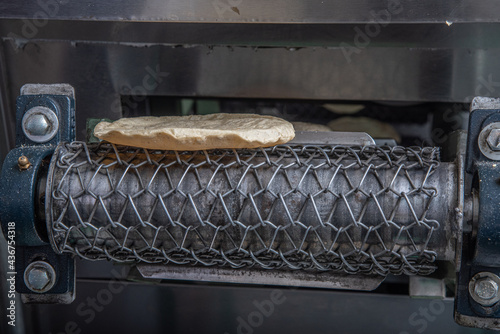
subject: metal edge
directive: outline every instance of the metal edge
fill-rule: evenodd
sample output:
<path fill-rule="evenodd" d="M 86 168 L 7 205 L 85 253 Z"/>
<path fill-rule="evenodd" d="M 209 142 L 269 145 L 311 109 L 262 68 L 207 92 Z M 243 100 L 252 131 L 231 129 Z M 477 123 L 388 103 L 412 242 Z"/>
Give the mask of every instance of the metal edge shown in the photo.
<path fill-rule="evenodd" d="M 495 318 L 484 318 L 473 316 L 464 315 L 459 313 L 456 310 L 454 313 L 454 318 L 456 323 L 463 326 L 472 327 L 482 329 L 487 329 L 500 330 L 500 321 Z"/>
<path fill-rule="evenodd" d="M 365 132 L 346 132 L 330 131 L 332 132 L 324 131 L 295 131 L 295 138 L 286 144 L 314 145 L 342 145 L 365 146 L 370 146 L 376 144 L 373 138 Z"/>
<path fill-rule="evenodd" d="M 482 97 L 475 97 L 472 101 L 470 107 L 470 111 L 479 110 L 481 110 L 500 109 L 500 98 Z"/>
<path fill-rule="evenodd" d="M 335 274 L 329 273 L 296 271 L 292 272 L 268 270 L 259 270 L 237 269 L 205 267 L 192 267 L 144 264 L 138 264 L 137 269 L 144 279 L 157 279 L 225 283 L 265 285 L 286 286 L 317 288 L 340 289 L 352 290 L 371 291 L 375 289 L 384 281 L 385 277 L 376 275 L 368 276 L 363 275 Z"/>
<path fill-rule="evenodd" d="M 67 96 L 75 100 L 75 93 L 74 89 L 71 85 L 67 84 L 26 84 L 21 87 L 20 91 L 20 95 L 42 95 L 40 94 L 49 95 L 62 95 Z"/>
<path fill-rule="evenodd" d="M 462 132 L 459 136 L 457 148 L 457 156 L 456 160 L 457 164 L 457 179 L 458 183 L 457 188 L 457 193 L 458 205 L 456 209 L 456 239 L 455 262 L 456 273 L 460 271 L 462 255 L 463 229 L 465 210 L 465 158 L 467 143 L 467 134 Z"/>

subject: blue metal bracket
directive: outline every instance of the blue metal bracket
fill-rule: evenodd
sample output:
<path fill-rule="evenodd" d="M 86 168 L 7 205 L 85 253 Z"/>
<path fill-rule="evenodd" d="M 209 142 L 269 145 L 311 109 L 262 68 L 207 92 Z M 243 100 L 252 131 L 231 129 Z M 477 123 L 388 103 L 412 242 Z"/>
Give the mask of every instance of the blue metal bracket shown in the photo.
<path fill-rule="evenodd" d="M 479 265 L 490 267 L 496 267 L 500 268 L 500 161 L 496 163 L 486 162 L 477 162 L 476 167 L 477 177 L 480 185 L 479 190 L 479 210 L 476 246 L 474 254 L 474 262 Z"/>
<path fill-rule="evenodd" d="M 487 156 L 481 147 L 482 143 L 480 136 L 484 129 L 500 121 L 500 103 L 497 110 L 489 103 L 488 108 L 472 110 L 469 121 L 468 140 L 466 164 L 466 171 L 469 176 L 469 183 L 466 188 L 477 193 L 478 199 L 475 210 L 478 214 L 474 217 L 472 232 L 464 234 L 461 258 L 461 266 L 457 274 L 457 288 L 455 302 L 455 320 L 461 325 L 480 328 L 500 329 L 500 303 L 488 304 L 480 304 L 471 296 L 470 283 L 474 276 L 480 273 L 490 273 L 500 277 L 500 161 Z"/>
<path fill-rule="evenodd" d="M 43 180 L 55 148 L 60 141 L 75 141 L 75 104 L 73 87 L 65 84 L 49 85 L 40 85 L 34 84 L 22 86 L 21 95 L 17 98 L 16 121 L 16 148 L 9 152 L 3 164 L 0 179 L 0 220 L 5 236 L 9 223 L 15 223 L 16 261 L 16 291 L 21 293 L 25 302 L 49 303 L 70 303 L 74 300 L 75 280 L 75 267 L 74 260 L 71 256 L 58 254 L 52 249 L 47 236 L 46 215 L 44 209 L 44 199 L 45 191 Z M 56 279 L 53 285 L 49 290 L 42 293 L 35 292 L 28 287 L 24 279 L 24 272 L 29 265 L 36 261 L 44 261 L 54 268 L 56 275 Z M 36 109 L 41 107 L 49 115 L 56 118 L 55 123 L 49 123 L 53 135 L 44 141 L 37 142 L 32 140 L 23 124 L 23 117 L 33 114 Z"/>
<path fill-rule="evenodd" d="M 4 235 L 7 235 L 6 222 L 16 222 L 16 242 L 16 246 L 40 246 L 48 244 L 48 240 L 44 237 L 44 233 L 38 225 L 45 221 L 44 217 L 36 217 L 34 204 L 36 200 L 36 185 L 39 172 L 45 159 L 52 155 L 54 150 L 54 146 L 26 146 L 16 148 L 9 152 L 3 164 L 0 185 L 0 216 L 4 224 L 2 224 Z M 23 171 L 18 165 L 18 159 L 23 156 L 27 157 L 30 163 L 30 167 Z"/>

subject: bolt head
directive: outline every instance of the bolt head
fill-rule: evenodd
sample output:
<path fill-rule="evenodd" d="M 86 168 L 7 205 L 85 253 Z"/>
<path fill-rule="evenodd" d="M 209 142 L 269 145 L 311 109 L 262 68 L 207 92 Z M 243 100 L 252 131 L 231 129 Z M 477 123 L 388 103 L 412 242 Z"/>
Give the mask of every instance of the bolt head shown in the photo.
<path fill-rule="evenodd" d="M 45 289 L 44 288 L 48 286 L 51 281 L 50 275 L 49 274 L 45 269 L 41 268 L 32 268 L 27 275 L 28 283 L 32 289 L 41 291 Z"/>
<path fill-rule="evenodd" d="M 30 116 L 29 116 L 25 124 L 25 130 L 34 136 L 43 136 L 47 134 L 51 131 L 51 126 L 50 122 L 46 117 L 45 115 L 41 114 L 34 114 Z"/>
<path fill-rule="evenodd" d="M 497 296 L 499 289 L 498 285 L 495 281 L 488 277 L 478 279 L 475 284 L 474 291 L 477 296 L 482 299 L 489 300 Z"/>
<path fill-rule="evenodd" d="M 489 134 L 487 138 L 487 143 L 491 150 L 496 151 L 500 151 L 500 129 L 492 129 Z"/>
<path fill-rule="evenodd" d="M 22 129 L 26 137 L 30 140 L 37 143 L 44 143 L 55 137 L 59 129 L 59 122 L 56 113 L 48 107 L 40 106 L 36 106 L 26 111 L 22 119 Z"/>
<path fill-rule="evenodd" d="M 54 286 L 56 279 L 56 273 L 53 267 L 48 263 L 44 261 L 36 261 L 29 264 L 26 268 L 24 274 L 24 281 L 27 287 L 32 291 L 36 293 L 44 293 L 50 290 Z"/>

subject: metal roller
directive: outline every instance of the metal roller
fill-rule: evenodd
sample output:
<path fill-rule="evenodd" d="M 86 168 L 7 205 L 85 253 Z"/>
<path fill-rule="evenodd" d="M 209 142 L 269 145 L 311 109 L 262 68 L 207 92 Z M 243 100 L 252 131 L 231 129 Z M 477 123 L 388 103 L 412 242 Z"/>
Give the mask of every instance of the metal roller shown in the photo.
<path fill-rule="evenodd" d="M 49 238 L 54 249 L 61 253 L 75 254 L 86 259 L 241 268 L 323 271 L 357 274 L 428 274 L 435 271 L 435 260 L 453 260 L 455 255 L 454 209 L 457 205 L 456 164 L 440 162 L 438 148 L 418 148 L 328 145 L 293 145 L 251 150 L 220 150 L 191 152 L 157 151 L 104 144 L 86 144 L 82 142 L 60 143 L 56 149 L 48 171 L 45 206 Z"/>

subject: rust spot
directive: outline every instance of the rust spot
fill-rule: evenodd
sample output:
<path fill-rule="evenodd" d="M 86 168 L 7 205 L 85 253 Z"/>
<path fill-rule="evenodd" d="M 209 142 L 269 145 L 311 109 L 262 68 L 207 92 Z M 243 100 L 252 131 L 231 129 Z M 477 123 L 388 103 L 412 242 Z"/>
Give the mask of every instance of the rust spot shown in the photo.
<path fill-rule="evenodd" d="M 238 14 L 239 15 L 241 15 L 239 10 L 238 7 L 231 7 L 231 10 Z"/>
<path fill-rule="evenodd" d="M 356 192 L 354 196 L 355 200 L 358 202 L 362 202 L 364 200 L 364 196 L 363 193 L 359 192 Z"/>

